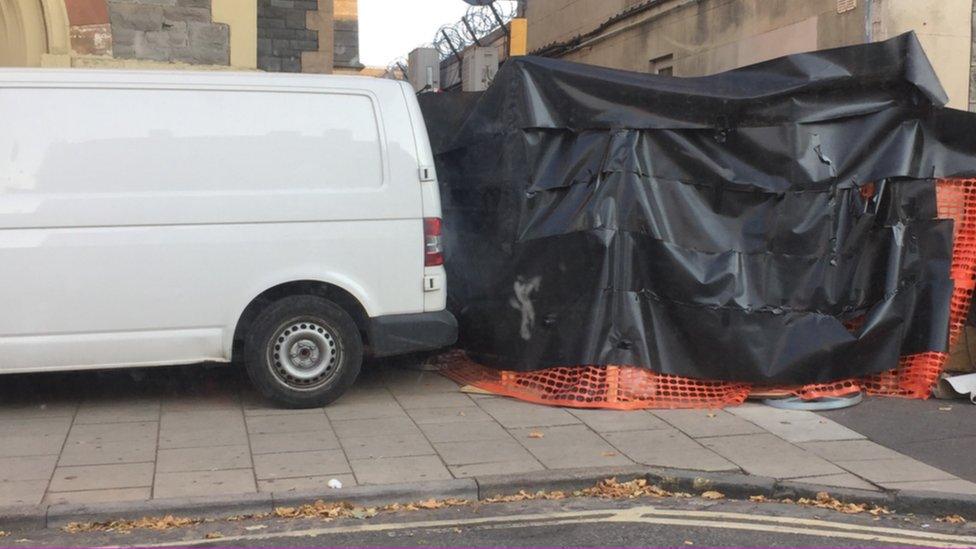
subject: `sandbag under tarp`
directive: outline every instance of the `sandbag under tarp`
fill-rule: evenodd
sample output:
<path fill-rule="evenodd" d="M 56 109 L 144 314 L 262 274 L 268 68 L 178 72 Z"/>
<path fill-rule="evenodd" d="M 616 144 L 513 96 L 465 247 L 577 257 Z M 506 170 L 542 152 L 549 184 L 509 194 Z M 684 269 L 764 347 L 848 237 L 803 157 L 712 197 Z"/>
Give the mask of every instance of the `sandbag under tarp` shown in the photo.
<path fill-rule="evenodd" d="M 784 384 L 820 383 L 892 370 L 902 355 L 947 349 L 953 221 L 937 219 L 935 183 L 938 178 L 976 176 L 976 115 L 944 108 L 946 96 L 914 33 L 884 42 L 790 56 L 713 76 L 685 79 L 628 72 L 544 58 L 523 57 L 507 60 L 489 89 L 479 95 L 423 94 L 420 101 L 434 142 L 444 218 L 449 305 L 460 321 L 460 346 L 482 362 L 500 369 L 522 371 L 577 365 L 628 365 L 698 379 Z"/>

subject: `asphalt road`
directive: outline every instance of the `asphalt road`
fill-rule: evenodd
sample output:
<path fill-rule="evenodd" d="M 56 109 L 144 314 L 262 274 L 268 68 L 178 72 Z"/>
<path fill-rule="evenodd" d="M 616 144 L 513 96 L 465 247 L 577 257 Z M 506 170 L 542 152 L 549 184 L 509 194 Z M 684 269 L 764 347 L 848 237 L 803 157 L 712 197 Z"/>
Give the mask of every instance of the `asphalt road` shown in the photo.
<path fill-rule="evenodd" d="M 801 546 L 919 546 L 944 547 L 976 545 L 976 527 L 969 525 L 948 525 L 929 518 L 892 515 L 877 518 L 867 514 L 851 515 L 787 504 L 693 499 L 667 499 L 603 500 L 588 498 L 575 498 L 563 500 L 471 505 L 426 511 L 383 513 L 370 519 L 279 519 L 214 521 L 190 527 L 159 531 L 135 530 L 128 533 L 67 533 L 53 528 L 34 532 L 12 532 L 0 541 L 0 545 L 23 546 L 128 546 L 161 547 L 279 546 L 296 547 L 327 546 Z"/>
<path fill-rule="evenodd" d="M 967 480 L 976 482 L 976 461 L 973 456 L 976 445 L 976 406 L 964 399 L 947 401 L 934 399 L 926 401 L 872 397 L 851 408 L 820 414 L 866 436 L 875 442 Z"/>

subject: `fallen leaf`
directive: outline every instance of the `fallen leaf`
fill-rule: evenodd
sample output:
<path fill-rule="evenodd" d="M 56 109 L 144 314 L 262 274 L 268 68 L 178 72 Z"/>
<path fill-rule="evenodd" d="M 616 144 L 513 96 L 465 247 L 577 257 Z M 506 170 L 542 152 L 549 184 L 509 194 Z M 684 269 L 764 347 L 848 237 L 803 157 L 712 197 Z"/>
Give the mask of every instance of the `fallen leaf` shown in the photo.
<path fill-rule="evenodd" d="M 212 532 L 205 535 L 206 540 L 207 539 L 219 539 L 224 537 L 223 533 L 217 532 Z"/>
<path fill-rule="evenodd" d="M 950 524 L 964 524 L 968 521 L 960 515 L 954 514 L 946 516 L 938 518 L 937 517 L 937 521 Z"/>
<path fill-rule="evenodd" d="M 603 457 L 616 457 L 618 454 L 615 452 L 610 451 L 606 451 L 602 453 Z"/>
<path fill-rule="evenodd" d="M 10 534 L 8 532 L 0 530 L 0 537 L 6 537 Z"/>
<path fill-rule="evenodd" d="M 428 499 L 430 500 L 423 501 L 416 503 L 416 506 L 423 509 L 436 509 L 443 506 L 440 503 L 433 499 Z"/>
<path fill-rule="evenodd" d="M 891 511 L 884 507 L 874 505 L 869 508 L 868 504 L 844 503 L 831 496 L 826 492 L 819 492 L 814 499 L 805 498 L 801 498 L 796 501 L 796 504 L 834 510 L 846 514 L 853 514 L 868 513 L 874 516 L 885 515 L 891 514 Z M 782 502 L 787 503 L 793 503 L 785 498 Z"/>
<path fill-rule="evenodd" d="M 701 494 L 701 497 L 705 499 L 714 500 L 724 499 L 725 495 L 720 492 L 716 491 L 706 491 Z"/>
<path fill-rule="evenodd" d="M 709 418 L 714 418 L 718 416 L 714 413 L 708 413 L 707 416 Z"/>
<path fill-rule="evenodd" d="M 533 432 L 529 433 L 528 438 L 535 439 L 540 439 L 545 437 L 544 433 L 540 432 Z"/>
<path fill-rule="evenodd" d="M 565 493 L 560 491 L 546 492 L 541 491 L 534 493 L 529 493 L 523 490 L 513 495 L 497 495 L 483 500 L 488 503 L 518 502 L 532 500 L 558 500 L 567 498 Z"/>
<path fill-rule="evenodd" d="M 767 500 L 766 496 L 762 495 L 753 495 L 755 496 L 750 496 L 750 501 L 757 502 L 766 502 Z"/>
<path fill-rule="evenodd" d="M 689 545 L 690 546 L 695 544 L 693 542 L 689 540 L 685 540 L 684 543 L 685 545 Z"/>
<path fill-rule="evenodd" d="M 945 406 L 943 407 L 939 407 L 939 410 L 942 411 L 951 411 L 953 407 L 949 406 Z"/>

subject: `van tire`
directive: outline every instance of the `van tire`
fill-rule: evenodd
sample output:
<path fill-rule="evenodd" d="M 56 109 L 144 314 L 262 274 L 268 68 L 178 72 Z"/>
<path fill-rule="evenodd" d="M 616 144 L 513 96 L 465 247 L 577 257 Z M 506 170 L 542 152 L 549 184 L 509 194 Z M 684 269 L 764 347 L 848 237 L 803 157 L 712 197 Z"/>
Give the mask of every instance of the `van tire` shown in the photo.
<path fill-rule="evenodd" d="M 354 383 L 362 367 L 363 355 L 363 341 L 355 321 L 345 310 L 325 298 L 309 295 L 285 297 L 273 303 L 258 314 L 244 336 L 243 357 L 244 366 L 253 384 L 264 396 L 288 408 L 305 408 L 322 407 L 336 400 Z"/>

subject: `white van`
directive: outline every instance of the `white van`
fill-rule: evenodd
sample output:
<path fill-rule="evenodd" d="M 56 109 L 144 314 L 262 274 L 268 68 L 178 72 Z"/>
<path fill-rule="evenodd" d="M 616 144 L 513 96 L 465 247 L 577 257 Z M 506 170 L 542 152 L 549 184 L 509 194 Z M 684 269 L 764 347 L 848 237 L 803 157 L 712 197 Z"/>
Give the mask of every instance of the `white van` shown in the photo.
<path fill-rule="evenodd" d="M 446 284 L 440 245 L 440 204 L 430 145 L 415 95 L 406 83 L 357 77 L 186 72 L 0 70 L 0 374 L 240 361 L 261 393 L 291 407 L 323 406 L 341 395 L 357 378 L 364 355 L 385 356 L 443 347 L 456 341 L 457 321 L 445 310 Z"/>

